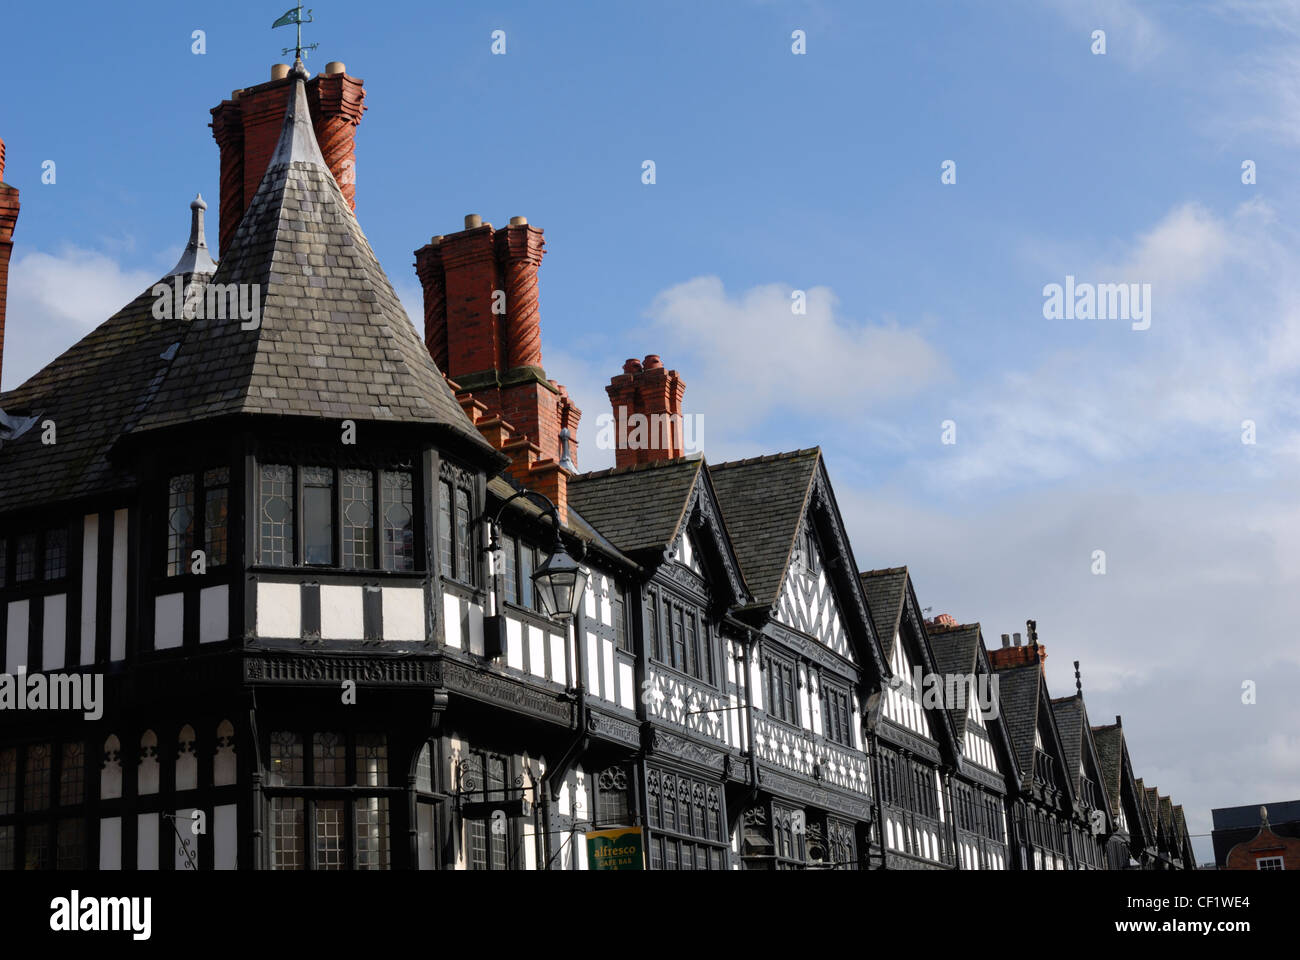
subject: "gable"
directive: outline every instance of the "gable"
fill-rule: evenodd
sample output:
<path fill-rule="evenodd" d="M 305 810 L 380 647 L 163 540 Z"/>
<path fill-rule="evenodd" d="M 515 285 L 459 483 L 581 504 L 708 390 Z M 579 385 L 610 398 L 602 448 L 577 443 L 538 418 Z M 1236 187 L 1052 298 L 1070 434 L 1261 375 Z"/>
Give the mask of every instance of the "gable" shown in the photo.
<path fill-rule="evenodd" d="M 927 714 L 922 705 L 922 691 L 915 689 L 912 661 L 899 637 L 895 637 L 891 660 L 891 670 L 899 682 L 897 686 L 889 685 L 883 707 L 885 717 L 898 725 L 934 740 Z"/>
<path fill-rule="evenodd" d="M 964 757 L 984 768 L 996 772 L 1001 772 L 991 732 L 985 720 L 984 711 L 981 707 L 976 696 L 970 696 L 967 703 L 965 728 L 963 733 L 962 752 Z"/>
<path fill-rule="evenodd" d="M 776 619 L 783 624 L 810 636 L 835 653 L 852 662 L 856 662 L 845 625 L 826 568 L 819 543 L 810 523 L 805 519 L 794 545 L 777 605 Z"/>
<path fill-rule="evenodd" d="M 694 543 L 694 538 L 688 533 L 680 537 L 673 553 L 673 560 L 701 578 L 705 577 L 699 558 L 699 552 Z"/>

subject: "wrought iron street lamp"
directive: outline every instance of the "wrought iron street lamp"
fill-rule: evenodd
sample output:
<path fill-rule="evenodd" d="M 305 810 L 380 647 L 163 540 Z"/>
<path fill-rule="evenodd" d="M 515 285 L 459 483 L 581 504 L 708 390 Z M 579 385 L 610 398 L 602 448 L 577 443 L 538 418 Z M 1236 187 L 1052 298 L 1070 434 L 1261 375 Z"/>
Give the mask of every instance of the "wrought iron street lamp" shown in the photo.
<path fill-rule="evenodd" d="M 566 623 L 575 618 L 582 604 L 589 574 L 564 548 L 560 535 L 560 523 L 557 509 L 552 501 L 543 494 L 528 489 L 515 494 L 503 502 L 492 520 L 489 550 L 495 551 L 500 548 L 500 519 L 506 507 L 517 498 L 531 497 L 549 512 L 555 531 L 554 543 L 550 554 L 531 576 L 535 591 L 546 615 Z"/>

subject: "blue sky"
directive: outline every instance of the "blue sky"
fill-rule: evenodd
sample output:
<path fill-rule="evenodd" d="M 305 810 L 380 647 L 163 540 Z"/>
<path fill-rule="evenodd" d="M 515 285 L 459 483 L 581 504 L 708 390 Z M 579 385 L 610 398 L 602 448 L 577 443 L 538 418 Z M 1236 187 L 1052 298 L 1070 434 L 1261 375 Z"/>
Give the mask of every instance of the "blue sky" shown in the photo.
<path fill-rule="evenodd" d="M 357 214 L 387 272 L 418 319 L 412 250 L 473 212 L 498 225 L 519 214 L 547 231 L 541 306 L 546 365 L 584 408 L 582 467 L 611 462 L 593 443 L 605 385 L 626 357 L 657 352 L 687 380 L 685 407 L 705 417 L 706 454 L 714 461 L 821 444 L 863 568 L 909 564 L 923 605 L 983 624 L 988 642 L 1037 618 L 1054 694 L 1069 694 L 1078 657 L 1094 724 L 1123 713 L 1137 772 L 1185 805 L 1193 832 L 1208 832 L 1209 808 L 1300 797 L 1299 529 L 1294 479 L 1300 460 L 1300 245 L 1295 234 L 1300 108 L 1300 5 L 1290 2 L 762 2 L 333 4 L 322 0 L 307 31 L 313 72 L 337 58 L 366 83 L 368 112 L 357 133 Z M 235 88 L 265 81 L 293 31 L 268 29 L 288 0 L 267 3 L 98 5 L 14 6 L 6 14 L 6 73 L 16 80 L 0 112 L 9 182 L 23 191 L 11 277 L 4 387 L 15 385 L 167 270 L 184 244 L 194 190 L 209 199 L 214 244 L 218 167 L 207 111 Z M 1123 320 L 1045 321 L 1042 288 L 1070 274 L 1082 281 L 1152 283 L 1152 328 L 1138 333 Z M 789 312 L 793 289 L 809 292 L 808 316 Z M 807 31 L 807 55 L 791 54 L 792 30 Z M 507 55 L 490 54 L 494 29 L 506 30 Z M 206 55 L 191 54 L 192 30 L 206 30 Z M 57 161 L 57 184 L 39 182 L 45 159 Z M 1091 53 L 1093 29 L 1106 30 L 1106 55 Z M 1241 161 L 1255 161 L 1258 183 L 1241 183 Z M 939 442 L 945 419 L 956 422 L 957 444 Z M 940 183 L 943 161 L 956 161 L 957 183 Z M 1242 682 L 1258 683 L 1256 704 L 1241 703 Z M 1106 550 L 1107 574 L 1091 573 L 1095 549 Z M 640 182 L 645 159 L 656 161 L 657 183 Z M 1257 443 L 1240 442 L 1245 419 L 1256 422 Z"/>

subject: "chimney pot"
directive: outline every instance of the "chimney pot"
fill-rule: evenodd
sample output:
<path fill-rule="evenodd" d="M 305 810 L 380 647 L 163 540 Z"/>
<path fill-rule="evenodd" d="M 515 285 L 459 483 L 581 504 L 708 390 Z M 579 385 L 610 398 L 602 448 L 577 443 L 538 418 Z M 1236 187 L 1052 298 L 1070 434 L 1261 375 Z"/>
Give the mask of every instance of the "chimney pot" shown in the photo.
<path fill-rule="evenodd" d="M 464 221 L 465 230 L 479 228 L 482 224 L 481 216 L 477 214 L 470 214 L 465 216 Z"/>
<path fill-rule="evenodd" d="M 345 64 L 340 61 L 331 61 L 326 64 L 325 73 L 327 76 L 331 76 L 345 73 Z"/>
<path fill-rule="evenodd" d="M 273 81 L 286 79 L 289 74 L 290 64 L 274 64 L 271 69 L 271 80 Z"/>
<path fill-rule="evenodd" d="M 1010 635 L 1007 633 L 1001 633 L 1002 648 L 1006 648 L 1011 645 L 1010 640 Z"/>
<path fill-rule="evenodd" d="M 1013 633 L 1013 638 L 1014 646 L 1018 647 L 1022 645 L 1022 638 L 1020 632 Z"/>
<path fill-rule="evenodd" d="M 626 374 L 630 374 L 638 372 L 642 369 L 642 364 L 637 358 L 631 358 L 627 360 L 623 366 L 623 372 Z"/>
<path fill-rule="evenodd" d="M 510 218 L 509 224 L 513 226 L 523 226 L 528 224 L 527 218 L 523 216 L 515 216 Z"/>
<path fill-rule="evenodd" d="M 643 362 L 644 369 L 650 369 L 661 368 L 663 365 L 659 355 L 651 354 L 646 356 Z"/>

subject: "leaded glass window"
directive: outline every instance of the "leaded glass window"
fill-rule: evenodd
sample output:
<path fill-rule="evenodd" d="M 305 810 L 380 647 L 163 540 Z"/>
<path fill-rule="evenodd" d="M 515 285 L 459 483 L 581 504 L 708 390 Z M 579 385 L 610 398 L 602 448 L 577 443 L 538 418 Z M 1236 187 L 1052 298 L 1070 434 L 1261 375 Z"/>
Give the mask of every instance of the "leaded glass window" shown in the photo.
<path fill-rule="evenodd" d="M 442 480 L 439 484 L 439 528 L 441 571 L 445 577 L 456 577 L 453 543 L 451 495 L 450 484 Z"/>
<path fill-rule="evenodd" d="M 344 800 L 318 800 L 315 804 L 316 838 L 316 868 L 322 870 L 344 870 L 346 850 L 345 845 Z"/>
<path fill-rule="evenodd" d="M 331 468 L 317 467 L 306 467 L 302 470 L 303 538 L 303 563 L 310 565 L 330 565 L 334 563 L 334 473 Z"/>
<path fill-rule="evenodd" d="M 346 746 L 338 734 L 329 732 L 317 732 L 313 737 L 313 782 L 315 786 L 346 786 Z"/>
<path fill-rule="evenodd" d="M 414 571 L 413 488 L 411 473 L 404 471 L 384 471 L 382 475 L 383 489 L 383 529 L 384 533 L 383 546 L 384 553 L 383 569 L 393 571 Z"/>
<path fill-rule="evenodd" d="M 457 488 L 455 492 L 455 525 L 457 578 L 468 583 L 472 581 L 473 552 L 470 537 L 470 511 L 468 490 Z"/>
<path fill-rule="evenodd" d="M 47 809 L 50 804 L 50 792 L 52 769 L 52 746 L 47 743 L 30 744 L 26 750 L 24 786 L 24 812 Z"/>
<path fill-rule="evenodd" d="M 304 800 L 300 797 L 272 797 L 270 830 L 272 843 L 271 860 L 271 870 L 305 870 L 305 857 L 303 838 L 304 815 Z"/>
<path fill-rule="evenodd" d="M 60 779 L 59 804 L 65 806 L 82 804 L 84 798 L 84 746 L 82 742 L 70 742 L 63 745 Z"/>
<path fill-rule="evenodd" d="M 211 567 L 220 566 L 227 562 L 228 550 L 229 467 L 220 467 L 204 471 L 204 547 L 207 565 Z"/>
<path fill-rule="evenodd" d="M 387 755 L 387 743 L 385 734 L 362 734 L 356 735 L 356 766 L 357 786 L 388 786 Z"/>
<path fill-rule="evenodd" d="M 192 475 L 171 477 L 168 488 L 168 514 L 167 571 L 169 577 L 187 572 L 194 522 L 194 480 Z"/>
<path fill-rule="evenodd" d="M 294 561 L 294 524 L 293 467 L 267 464 L 261 467 L 260 516 L 260 563 L 272 566 L 292 566 Z"/>
<path fill-rule="evenodd" d="M 21 536 L 16 540 L 15 561 L 15 583 L 28 582 L 36 577 L 36 559 L 37 547 L 35 534 Z"/>
<path fill-rule="evenodd" d="M 389 870 L 389 800 L 385 797 L 366 797 L 355 801 L 356 863 L 357 870 Z"/>
<path fill-rule="evenodd" d="M 67 528 L 56 528 L 46 532 L 45 541 L 44 568 L 44 580 L 57 580 L 66 576 L 67 553 Z"/>
<path fill-rule="evenodd" d="M 9 815 L 15 813 L 17 789 L 17 749 L 13 747 L 0 749 L 0 815 Z"/>
<path fill-rule="evenodd" d="M 518 560 L 517 555 L 518 545 L 516 540 L 505 535 L 502 539 L 502 546 L 504 573 L 504 599 L 511 602 L 518 603 Z"/>
<path fill-rule="evenodd" d="M 301 736 L 294 731 L 276 731 L 271 734 L 270 743 L 270 768 L 268 778 L 268 786 L 295 786 L 304 784 L 303 747 Z"/>
<path fill-rule="evenodd" d="M 350 569 L 370 569 L 374 567 L 374 502 L 373 475 L 369 470 L 348 469 L 341 471 L 342 499 L 342 567 Z"/>
<path fill-rule="evenodd" d="M 63 819 L 58 821 L 56 829 L 56 870 L 77 870 L 84 869 L 85 833 L 85 822 L 80 819 Z"/>

